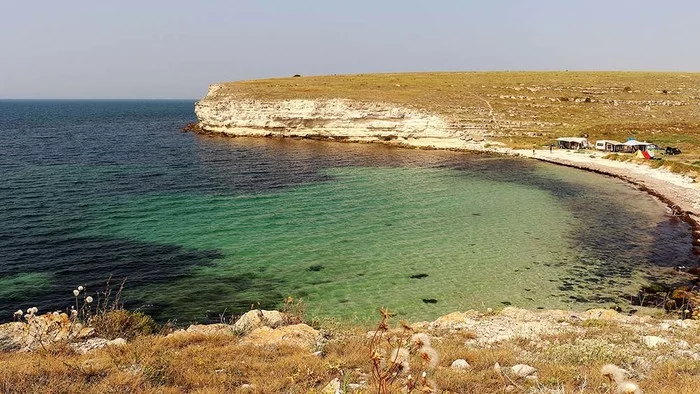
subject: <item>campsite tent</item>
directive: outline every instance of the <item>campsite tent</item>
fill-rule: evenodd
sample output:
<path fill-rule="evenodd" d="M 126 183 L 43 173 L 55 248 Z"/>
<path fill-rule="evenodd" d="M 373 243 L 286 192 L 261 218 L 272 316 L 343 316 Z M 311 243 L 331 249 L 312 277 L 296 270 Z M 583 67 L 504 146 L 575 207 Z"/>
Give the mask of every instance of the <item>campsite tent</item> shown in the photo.
<path fill-rule="evenodd" d="M 557 138 L 558 144 L 561 149 L 579 149 L 588 147 L 588 141 L 586 138 L 578 137 L 560 137 L 562 138 Z"/>
<path fill-rule="evenodd" d="M 653 144 L 646 142 L 640 142 L 636 140 L 632 139 L 631 139 L 627 141 L 623 144 L 625 152 L 634 152 L 638 150 L 645 151 L 651 146 L 653 145 Z"/>
<path fill-rule="evenodd" d="M 614 152 L 619 152 L 623 150 L 624 144 L 620 142 L 612 140 L 597 140 L 595 143 L 595 149 L 600 150 Z"/>
<path fill-rule="evenodd" d="M 642 151 L 641 149 L 636 152 L 635 157 L 641 159 L 651 159 L 655 156 L 654 155 L 653 151 L 643 150 Z"/>

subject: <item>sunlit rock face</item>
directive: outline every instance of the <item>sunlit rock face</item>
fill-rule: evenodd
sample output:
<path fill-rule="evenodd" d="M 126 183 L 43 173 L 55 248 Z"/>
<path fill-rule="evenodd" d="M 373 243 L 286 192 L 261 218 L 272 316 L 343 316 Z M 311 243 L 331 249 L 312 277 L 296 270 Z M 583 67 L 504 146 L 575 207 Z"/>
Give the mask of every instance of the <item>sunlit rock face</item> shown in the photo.
<path fill-rule="evenodd" d="M 217 93 L 217 85 L 212 85 L 207 96 L 196 104 L 195 109 L 202 130 L 208 132 L 220 132 L 236 136 L 264 136 L 297 137 L 372 142 L 381 142 L 394 144 L 421 145 L 428 140 L 458 145 L 460 141 L 483 139 L 483 130 L 476 128 L 466 131 L 461 127 L 459 131 L 439 116 L 418 110 L 385 103 L 361 102 L 344 99 L 333 99 L 311 100 L 303 99 L 281 100 L 258 100 L 227 95 Z"/>

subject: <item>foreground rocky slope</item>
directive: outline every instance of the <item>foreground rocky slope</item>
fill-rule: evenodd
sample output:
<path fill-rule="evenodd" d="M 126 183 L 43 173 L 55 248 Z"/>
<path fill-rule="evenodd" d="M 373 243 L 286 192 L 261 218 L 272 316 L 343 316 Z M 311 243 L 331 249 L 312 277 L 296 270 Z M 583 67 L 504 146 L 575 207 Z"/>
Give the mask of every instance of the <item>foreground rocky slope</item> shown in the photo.
<path fill-rule="evenodd" d="M 51 384 L 60 392 L 183 392 L 319 392 L 325 393 L 376 392 L 377 383 L 370 368 L 370 343 L 376 332 L 352 328 L 340 329 L 329 322 L 313 328 L 281 312 L 253 310 L 231 324 L 194 325 L 183 330 L 103 344 L 96 338 L 76 338 L 69 347 L 62 347 L 66 339 L 31 348 L 12 348 L 20 352 L 0 352 L 0 392 L 32 392 Z M 408 347 L 396 339 L 406 335 L 431 344 L 434 349 L 429 363 L 419 358 L 406 360 L 405 369 L 399 371 L 393 388 L 400 392 L 402 384 L 423 371 L 435 392 L 536 392 L 556 393 L 575 392 L 608 393 L 617 386 L 601 374 L 601 368 L 610 363 L 621 367 L 621 379 L 631 379 L 646 393 L 694 393 L 700 382 L 700 324 L 694 320 L 620 314 L 612 310 L 596 309 L 583 312 L 561 311 L 533 311 L 509 307 L 502 310 L 455 312 L 432 321 L 415 323 L 405 328 L 397 324 L 378 328 L 391 338 L 386 349 Z M 0 325 L 0 343 L 6 344 L 16 334 L 19 323 Z M 41 317 L 52 322 L 53 314 Z"/>

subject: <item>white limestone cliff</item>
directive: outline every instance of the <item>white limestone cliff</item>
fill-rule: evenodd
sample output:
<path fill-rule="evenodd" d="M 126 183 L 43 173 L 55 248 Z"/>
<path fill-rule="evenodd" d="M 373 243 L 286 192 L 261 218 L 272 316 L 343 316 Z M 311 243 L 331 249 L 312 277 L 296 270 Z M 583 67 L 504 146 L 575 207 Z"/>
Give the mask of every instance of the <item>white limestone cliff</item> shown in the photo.
<path fill-rule="evenodd" d="M 465 141 L 482 140 L 486 130 L 475 128 L 466 133 L 463 127 L 458 131 L 442 117 L 422 111 L 386 103 L 362 102 L 345 99 L 323 99 L 261 100 L 218 94 L 218 85 L 212 85 L 207 96 L 195 104 L 195 111 L 202 131 L 207 132 L 222 133 L 233 136 L 253 136 L 294 137 L 364 142 L 377 142 L 404 145 L 458 148 Z"/>

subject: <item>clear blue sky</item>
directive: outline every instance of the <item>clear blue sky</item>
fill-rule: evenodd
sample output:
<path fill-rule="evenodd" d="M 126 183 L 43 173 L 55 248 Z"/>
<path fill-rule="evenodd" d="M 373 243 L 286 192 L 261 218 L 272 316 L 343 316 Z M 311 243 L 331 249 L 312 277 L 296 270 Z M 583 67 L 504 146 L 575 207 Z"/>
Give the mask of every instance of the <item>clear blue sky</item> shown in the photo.
<path fill-rule="evenodd" d="M 547 0 L 432 1 L 416 0 L 389 1 L 373 0 L 334 1 L 274 0 L 189 1 L 0 0 L 0 98 L 197 98 L 203 96 L 209 83 L 276 76 L 406 71 L 507 70 L 643 70 L 700 71 L 700 1 L 594 0 L 579 1 Z"/>

